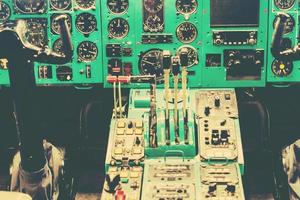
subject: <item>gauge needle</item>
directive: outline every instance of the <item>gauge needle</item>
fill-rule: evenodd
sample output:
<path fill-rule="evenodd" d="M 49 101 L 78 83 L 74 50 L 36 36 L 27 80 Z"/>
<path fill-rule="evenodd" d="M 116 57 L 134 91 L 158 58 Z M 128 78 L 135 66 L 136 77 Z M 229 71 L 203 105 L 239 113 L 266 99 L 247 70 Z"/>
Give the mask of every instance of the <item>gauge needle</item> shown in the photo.
<path fill-rule="evenodd" d="M 147 63 L 153 66 L 156 64 L 151 62 L 150 62 L 146 60 L 142 61 L 146 63 Z"/>

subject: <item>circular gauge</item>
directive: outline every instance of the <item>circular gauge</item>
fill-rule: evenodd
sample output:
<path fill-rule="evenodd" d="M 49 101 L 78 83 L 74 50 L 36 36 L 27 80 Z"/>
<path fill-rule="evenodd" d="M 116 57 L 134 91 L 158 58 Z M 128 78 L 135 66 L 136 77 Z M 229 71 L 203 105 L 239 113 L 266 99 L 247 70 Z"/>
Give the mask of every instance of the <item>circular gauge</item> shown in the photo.
<path fill-rule="evenodd" d="M 144 25 L 144 29 L 145 31 L 154 32 L 158 32 L 162 31 L 164 27 L 163 24 L 163 20 L 158 16 L 154 14 L 155 15 L 150 15 L 146 20 L 145 24 Z"/>
<path fill-rule="evenodd" d="M 96 44 L 92 42 L 88 41 L 83 41 L 85 42 L 80 43 L 77 49 L 78 59 L 80 61 L 85 62 L 89 62 L 94 61 L 97 57 L 98 53 L 98 49 Z"/>
<path fill-rule="evenodd" d="M 161 0 L 143 0 L 144 2 L 144 7 L 148 12 L 152 13 L 156 13 L 160 11 L 163 7 L 163 1 Z"/>
<path fill-rule="evenodd" d="M 120 14 L 124 13 L 128 10 L 129 4 L 128 0 L 107 0 L 107 6 L 110 11 L 115 14 Z"/>
<path fill-rule="evenodd" d="M 129 32 L 129 25 L 127 21 L 125 19 L 121 18 L 115 18 L 109 22 L 108 27 L 109 34 L 109 38 L 114 38 L 119 39 L 123 38 L 127 36 Z"/>
<path fill-rule="evenodd" d="M 158 80 L 162 79 L 163 75 L 163 64 L 162 66 L 163 51 L 159 49 L 152 49 L 142 54 L 140 58 L 139 65 L 140 70 L 141 74 L 146 75 L 156 75 L 157 80 Z"/>
<path fill-rule="evenodd" d="M 191 67 L 198 64 L 199 62 L 198 57 L 198 53 L 196 49 L 194 47 L 190 46 L 184 46 L 180 47 L 177 51 L 177 55 L 179 56 L 184 49 L 186 49 L 188 53 L 188 66 L 186 67 Z"/>
<path fill-rule="evenodd" d="M 3 3 L 5 2 L 0 1 L 0 18 L 1 22 L 3 19 L 3 21 L 7 20 L 10 16 L 11 15 L 11 11 L 8 5 L 9 4 Z"/>
<path fill-rule="evenodd" d="M 91 8 L 95 7 L 96 0 L 76 0 L 76 3 L 80 9 L 87 10 L 91 9 Z"/>
<path fill-rule="evenodd" d="M 295 26 L 295 21 L 294 19 L 290 14 L 286 21 L 286 22 L 285 26 L 286 25 L 283 33 L 286 34 L 287 34 L 293 31 L 293 30 Z M 278 15 L 274 20 L 273 24 L 273 28 L 275 28 L 275 24 L 278 18 Z"/>
<path fill-rule="evenodd" d="M 28 30 L 27 34 L 26 32 L 26 37 L 29 43 L 30 43 L 36 46 L 41 47 L 45 46 L 47 41 L 47 20 L 41 19 L 28 19 L 27 21 L 26 19 Z"/>
<path fill-rule="evenodd" d="M 285 77 L 289 76 L 292 72 L 293 68 L 293 63 L 290 61 L 284 61 L 274 60 L 272 64 L 272 71 L 276 76 L 281 77 Z"/>
<path fill-rule="evenodd" d="M 189 22 L 184 22 L 177 27 L 177 32 L 176 30 L 177 37 L 181 42 L 186 43 L 190 43 L 194 41 L 196 39 L 197 35 L 197 29 L 195 25 Z"/>
<path fill-rule="evenodd" d="M 289 9 L 295 4 L 295 0 L 274 0 L 275 5 L 279 8 L 285 10 Z"/>
<path fill-rule="evenodd" d="M 14 0 L 15 4 L 15 6 L 16 10 L 22 13 L 41 13 L 45 11 L 46 1 L 44 0 Z"/>
<path fill-rule="evenodd" d="M 176 8 L 179 13 L 184 14 L 190 14 L 194 13 L 197 9 L 198 4 L 197 1 L 198 0 L 177 0 L 176 3 Z"/>
<path fill-rule="evenodd" d="M 54 34 L 60 34 L 60 27 L 58 22 L 57 19 L 60 15 L 61 14 L 53 14 L 51 17 L 51 29 Z M 70 30 L 71 30 L 72 25 L 71 21 L 71 17 L 70 15 L 66 15 L 67 17 L 67 24 Z"/>
<path fill-rule="evenodd" d="M 53 9 L 58 10 L 65 10 L 69 8 L 71 4 L 71 0 L 50 0 L 50 4 Z"/>
<path fill-rule="evenodd" d="M 61 55 L 65 54 L 64 53 L 62 49 L 62 44 L 63 46 L 62 39 L 57 39 L 53 44 L 53 48 L 52 48 L 54 52 L 59 54 Z"/>
<path fill-rule="evenodd" d="M 95 16 L 89 13 L 81 13 L 81 14 L 77 16 L 76 21 L 76 27 L 78 30 L 80 32 L 84 34 L 89 34 L 95 31 L 97 27 L 97 21 Z"/>

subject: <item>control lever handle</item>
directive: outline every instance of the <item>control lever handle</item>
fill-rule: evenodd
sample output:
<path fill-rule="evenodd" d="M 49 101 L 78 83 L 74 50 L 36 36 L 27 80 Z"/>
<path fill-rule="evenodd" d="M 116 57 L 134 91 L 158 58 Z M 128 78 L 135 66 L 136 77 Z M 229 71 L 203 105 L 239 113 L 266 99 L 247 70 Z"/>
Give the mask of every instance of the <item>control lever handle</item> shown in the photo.
<path fill-rule="evenodd" d="M 58 24 L 60 28 L 60 35 L 62 42 L 62 47 L 63 55 L 58 54 L 54 52 L 50 49 L 47 49 L 42 53 L 37 56 L 35 61 L 46 63 L 55 64 L 64 64 L 68 62 L 72 59 L 73 53 L 73 48 L 69 26 L 67 24 L 67 16 L 65 15 L 61 15 L 57 17 Z"/>
<path fill-rule="evenodd" d="M 169 70 L 170 69 L 172 64 L 171 57 L 171 52 L 169 51 L 163 51 L 163 63 L 162 61 L 163 65 L 163 69 L 165 70 Z"/>
<path fill-rule="evenodd" d="M 180 63 L 182 67 L 187 67 L 188 65 L 188 49 L 187 48 L 183 48 L 182 52 L 180 54 Z"/>
<path fill-rule="evenodd" d="M 279 13 L 277 16 L 275 23 L 273 36 L 272 39 L 271 52 L 274 57 L 279 60 L 284 61 L 293 61 L 300 60 L 300 49 L 299 44 L 292 48 L 283 50 L 282 49 L 281 45 L 283 40 L 284 31 L 287 25 L 287 23 L 286 23 L 289 16 L 285 13 Z"/>
<path fill-rule="evenodd" d="M 56 53 L 47 47 L 43 48 L 34 45 L 29 42 L 26 36 L 28 29 L 26 22 L 23 20 L 19 20 L 11 22 L 7 22 L 0 25 L 0 58 L 9 58 L 9 60 L 13 60 L 20 55 L 16 55 L 16 51 L 22 54 L 22 59 L 28 60 L 32 62 L 39 62 L 53 64 L 63 64 L 68 63 L 72 59 L 73 51 L 73 46 L 71 40 L 70 32 L 69 28 L 67 24 L 67 15 L 63 15 L 58 17 L 58 23 L 60 27 L 61 33 L 63 55 Z"/>

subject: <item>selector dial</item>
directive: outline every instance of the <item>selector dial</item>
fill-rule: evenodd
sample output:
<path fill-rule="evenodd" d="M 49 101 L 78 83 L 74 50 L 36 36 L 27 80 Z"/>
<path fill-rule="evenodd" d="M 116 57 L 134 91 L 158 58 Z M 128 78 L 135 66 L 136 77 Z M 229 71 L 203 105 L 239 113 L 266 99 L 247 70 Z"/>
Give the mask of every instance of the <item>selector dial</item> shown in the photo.
<path fill-rule="evenodd" d="M 280 9 L 285 10 L 289 9 L 294 6 L 295 2 L 295 0 L 274 0 L 274 2 L 275 6 L 279 8 Z"/>
<path fill-rule="evenodd" d="M 15 6 L 15 8 L 18 12 L 27 14 L 28 13 L 43 13 L 45 10 L 46 1 L 44 0 L 14 0 Z"/>
<path fill-rule="evenodd" d="M 43 18 L 39 18 L 35 19 L 28 19 L 26 20 L 28 29 L 28 32 L 26 33 L 26 37 L 29 43 L 30 43 L 39 47 L 44 47 L 47 43 L 47 20 Z"/>
<path fill-rule="evenodd" d="M 10 15 L 11 15 L 11 11 L 8 5 L 9 4 L 7 4 L 4 2 L 0 1 L 0 21 L 4 21 L 8 19 L 9 19 Z"/>
<path fill-rule="evenodd" d="M 94 8 L 95 8 L 96 0 L 76 0 L 76 3 L 79 8 L 83 10 L 88 10 Z"/>
<path fill-rule="evenodd" d="M 194 13 L 197 9 L 198 4 L 197 1 L 198 0 L 177 0 L 176 3 L 176 8 L 179 13 L 184 14 L 190 14 Z"/>
<path fill-rule="evenodd" d="M 56 54 L 57 53 L 61 55 L 64 55 L 62 47 L 63 47 L 62 39 L 57 39 L 53 44 L 53 50 Z"/>
<path fill-rule="evenodd" d="M 285 77 L 289 76 L 292 72 L 293 68 L 293 63 L 290 61 L 284 61 L 274 60 L 272 64 L 272 71 L 276 76 L 281 77 Z"/>
<path fill-rule="evenodd" d="M 96 60 L 98 53 L 98 49 L 96 44 L 92 42 L 88 41 L 83 41 L 85 42 L 80 43 L 77 49 L 78 59 L 79 61 L 84 62 L 90 62 Z"/>
<path fill-rule="evenodd" d="M 176 33 L 177 37 L 181 42 L 186 43 L 190 43 L 194 41 L 197 37 L 197 29 L 195 25 L 189 22 L 184 22 L 178 26 L 177 29 Z"/>
<path fill-rule="evenodd" d="M 78 15 L 76 19 L 76 26 L 77 30 L 83 34 L 87 35 L 95 31 L 97 27 L 97 21 L 95 15 L 88 13 L 82 13 Z"/>
<path fill-rule="evenodd" d="M 71 0 L 50 0 L 50 4 L 53 9 L 58 10 L 64 10 L 68 9 L 71 5 Z"/>
<path fill-rule="evenodd" d="M 154 32 L 159 32 L 163 30 L 164 28 L 164 23 L 162 19 L 158 16 L 156 14 L 148 16 L 144 25 L 144 29 L 145 31 Z"/>
<path fill-rule="evenodd" d="M 157 80 L 159 81 L 162 79 L 163 75 L 163 67 L 162 63 L 163 55 L 163 51 L 159 49 L 152 49 L 144 53 L 140 56 L 139 66 L 141 74 L 146 75 L 156 75 Z"/>
<path fill-rule="evenodd" d="M 161 0 L 142 0 L 144 1 L 143 5 L 144 3 L 144 7 L 148 12 L 152 13 L 156 13 L 162 10 L 163 6 L 163 1 Z"/>
<path fill-rule="evenodd" d="M 128 10 L 129 4 L 128 0 L 108 0 L 107 2 L 107 6 L 110 11 L 115 14 L 120 14 L 124 13 Z"/>
<path fill-rule="evenodd" d="M 115 18 L 109 22 L 108 26 L 109 38 L 112 38 L 119 39 L 123 38 L 127 36 L 129 32 L 129 25 L 127 21 L 125 19 L 121 18 Z"/>

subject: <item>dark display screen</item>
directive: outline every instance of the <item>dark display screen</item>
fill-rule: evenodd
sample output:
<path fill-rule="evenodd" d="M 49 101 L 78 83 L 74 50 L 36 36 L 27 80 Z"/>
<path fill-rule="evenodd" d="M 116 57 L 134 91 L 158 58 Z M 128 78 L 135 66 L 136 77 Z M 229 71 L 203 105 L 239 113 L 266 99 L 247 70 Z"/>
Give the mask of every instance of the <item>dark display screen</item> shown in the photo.
<path fill-rule="evenodd" d="M 211 0 L 211 6 L 210 10 L 211 16 L 211 27 L 231 27 L 244 26 L 249 27 L 249 26 L 253 27 L 257 27 L 259 23 L 259 0 Z"/>

